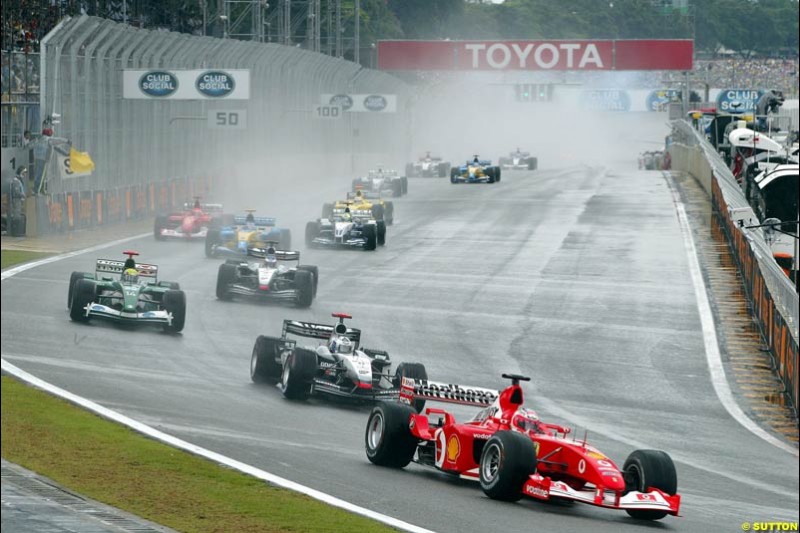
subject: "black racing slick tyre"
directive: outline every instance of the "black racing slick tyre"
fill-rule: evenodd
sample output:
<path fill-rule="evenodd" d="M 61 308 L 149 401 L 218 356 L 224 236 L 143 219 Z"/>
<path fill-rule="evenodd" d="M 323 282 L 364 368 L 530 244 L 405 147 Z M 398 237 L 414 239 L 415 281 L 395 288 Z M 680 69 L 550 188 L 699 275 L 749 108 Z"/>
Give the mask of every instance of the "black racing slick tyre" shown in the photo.
<path fill-rule="evenodd" d="M 68 310 L 71 306 L 71 304 L 75 286 L 78 280 L 91 278 L 93 276 L 91 274 L 83 272 L 73 271 L 71 274 L 68 290 L 68 295 L 67 306 Z"/>
<path fill-rule="evenodd" d="M 377 238 L 377 242 L 378 246 L 384 246 L 386 241 L 386 223 L 382 220 L 378 220 L 376 224 Z"/>
<path fill-rule="evenodd" d="M 306 270 L 299 270 L 295 272 L 294 280 L 297 297 L 297 306 L 299 307 L 306 308 L 311 306 L 314 296 L 314 274 Z"/>
<path fill-rule="evenodd" d="M 486 495 L 495 500 L 510 501 L 517 501 L 523 496 L 522 489 L 528 477 L 536 471 L 537 466 L 536 449 L 530 437 L 524 434 L 510 431 L 498 431 L 486 443 L 482 451 L 479 465 L 480 483 L 482 489 Z"/>
<path fill-rule="evenodd" d="M 305 243 L 307 247 L 312 247 L 314 239 L 317 238 L 320 232 L 320 221 L 310 221 L 306 223 L 305 234 Z"/>
<path fill-rule="evenodd" d="M 96 291 L 96 285 L 93 280 L 85 279 L 78 279 L 75 284 L 70 305 L 70 317 L 72 321 L 79 322 L 86 322 L 90 319 L 86 314 L 85 307 L 94 300 Z"/>
<path fill-rule="evenodd" d="M 384 204 L 383 219 L 386 223 L 387 227 L 393 225 L 394 219 L 394 206 L 392 201 L 385 201 Z"/>
<path fill-rule="evenodd" d="M 331 219 L 333 215 L 333 211 L 334 205 L 331 203 L 324 203 L 322 209 L 322 214 L 321 218 L 324 219 Z"/>
<path fill-rule="evenodd" d="M 449 172 L 450 172 L 450 168 L 448 164 L 446 163 L 441 163 L 438 167 L 438 177 L 442 178 L 446 178 L 447 177 Z"/>
<path fill-rule="evenodd" d="M 489 167 L 491 168 L 486 168 L 484 172 L 487 177 L 487 182 L 491 184 L 496 182 L 496 174 L 493 168 Z"/>
<path fill-rule="evenodd" d="M 317 290 L 319 277 L 319 271 L 317 266 L 309 265 L 299 265 L 296 269 L 310 272 L 313 276 L 313 297 L 316 297 Z"/>
<path fill-rule="evenodd" d="M 171 333 L 177 333 L 182 331 L 184 327 L 186 315 L 186 297 L 184 292 L 180 290 L 169 290 L 164 293 L 162 300 L 163 309 L 172 314 L 172 319 L 171 324 L 165 324 L 163 327 L 164 331 Z"/>
<path fill-rule="evenodd" d="M 154 236 L 155 240 L 166 240 L 166 238 L 161 234 L 161 230 L 165 228 L 167 224 L 168 220 L 167 216 L 160 215 L 155 218 L 154 227 Z"/>
<path fill-rule="evenodd" d="M 537 170 L 538 166 L 538 160 L 536 157 L 532 157 L 528 159 L 528 169 L 531 170 Z"/>
<path fill-rule="evenodd" d="M 224 263 L 219 266 L 216 287 L 216 295 L 219 300 L 230 300 L 231 296 L 229 290 L 230 285 L 237 279 L 237 266 L 229 263 Z"/>
<path fill-rule="evenodd" d="M 374 251 L 377 247 L 377 230 L 376 225 L 372 224 L 368 224 L 363 226 L 362 233 L 365 240 L 364 250 L 369 251 Z"/>
<path fill-rule="evenodd" d="M 220 230 L 216 229 L 209 229 L 207 232 L 205 242 L 205 256 L 211 258 L 216 257 L 216 245 L 218 245 L 220 240 Z"/>
<path fill-rule="evenodd" d="M 310 395 L 312 382 L 315 373 L 317 369 L 317 362 L 316 355 L 313 351 L 301 348 L 295 348 L 289 355 L 284 363 L 282 368 L 281 381 L 282 391 L 284 396 L 289 399 L 298 400 L 304 400 Z"/>
<path fill-rule="evenodd" d="M 411 462 L 417 445 L 417 440 L 410 432 L 409 425 L 411 416 L 416 413 L 410 406 L 391 402 L 380 402 L 373 409 L 368 420 L 365 435 L 365 448 L 368 459 L 376 465 L 394 468 L 403 468 Z"/>
<path fill-rule="evenodd" d="M 411 177 L 415 176 L 414 168 L 414 164 L 406 164 L 405 169 L 405 174 L 407 177 Z"/>
<path fill-rule="evenodd" d="M 384 206 L 380 204 L 373 204 L 371 208 L 371 212 L 372 216 L 375 220 L 385 220 L 385 213 Z"/>
<path fill-rule="evenodd" d="M 670 495 L 675 495 L 677 491 L 677 473 L 671 457 L 665 452 L 658 450 L 635 450 L 627 458 L 622 469 L 626 484 L 627 491 L 647 492 L 651 488 L 657 488 Z M 625 510 L 632 518 L 644 520 L 659 520 L 669 514 L 663 511 L 649 510 Z"/>
<path fill-rule="evenodd" d="M 403 362 L 397 366 L 393 382 L 394 387 L 399 389 L 401 385 L 403 377 L 410 378 L 416 380 L 427 380 L 428 376 L 424 365 L 420 363 L 407 363 Z M 413 407 L 416 412 L 422 412 L 425 405 L 425 399 L 415 399 L 413 402 Z"/>
<path fill-rule="evenodd" d="M 495 176 L 495 180 L 496 182 L 500 182 L 501 180 L 501 173 L 502 175 L 501 168 L 499 167 L 492 167 L 494 168 Z"/>
<path fill-rule="evenodd" d="M 279 229 L 280 233 L 278 249 L 281 250 L 291 251 L 292 240 L 291 235 L 291 230 L 286 228 Z"/>
<path fill-rule="evenodd" d="M 408 192 L 408 180 L 406 176 L 404 176 L 400 178 L 402 186 L 402 194 L 407 194 Z"/>
<path fill-rule="evenodd" d="M 262 383 L 268 380 L 278 380 L 281 376 L 280 349 L 283 343 L 282 339 L 273 337 L 263 336 L 258 336 L 253 349 L 251 359 L 250 370 L 251 380 L 256 383 Z"/>
<path fill-rule="evenodd" d="M 403 193 L 402 188 L 402 183 L 400 179 L 396 179 L 391 182 L 392 197 L 398 197 L 402 196 Z"/>
<path fill-rule="evenodd" d="M 450 180 L 452 184 L 457 184 L 458 182 L 457 177 L 458 179 L 459 173 L 459 169 L 457 168 L 451 168 L 450 175 Z"/>

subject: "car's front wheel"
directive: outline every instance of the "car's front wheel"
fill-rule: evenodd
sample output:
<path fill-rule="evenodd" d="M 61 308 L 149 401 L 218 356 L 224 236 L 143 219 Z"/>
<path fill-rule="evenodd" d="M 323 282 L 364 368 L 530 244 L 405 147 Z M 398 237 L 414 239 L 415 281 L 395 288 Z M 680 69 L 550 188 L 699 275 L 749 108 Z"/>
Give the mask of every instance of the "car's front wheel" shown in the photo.
<path fill-rule="evenodd" d="M 307 399 L 311 392 L 311 386 L 313 378 L 317 368 L 316 354 L 312 351 L 301 348 L 295 348 L 286 359 L 283 365 L 281 377 L 281 382 L 283 394 L 286 398 L 296 400 L 303 400 Z"/>
<path fill-rule="evenodd" d="M 479 466 L 479 476 L 481 488 L 487 496 L 493 499 L 505 501 L 518 501 L 522 496 L 522 488 L 528 477 L 536 471 L 537 463 L 535 446 L 527 435 L 510 431 L 497 431 L 486 443 L 482 451 Z"/>
<path fill-rule="evenodd" d="M 658 450 L 636 450 L 629 455 L 624 464 L 623 471 L 625 477 L 627 491 L 647 492 L 649 488 L 656 488 L 670 495 L 675 495 L 677 491 L 677 473 L 671 457 L 665 452 Z M 668 513 L 655 510 L 625 510 L 631 517 L 643 520 L 658 520 L 665 517 Z"/>

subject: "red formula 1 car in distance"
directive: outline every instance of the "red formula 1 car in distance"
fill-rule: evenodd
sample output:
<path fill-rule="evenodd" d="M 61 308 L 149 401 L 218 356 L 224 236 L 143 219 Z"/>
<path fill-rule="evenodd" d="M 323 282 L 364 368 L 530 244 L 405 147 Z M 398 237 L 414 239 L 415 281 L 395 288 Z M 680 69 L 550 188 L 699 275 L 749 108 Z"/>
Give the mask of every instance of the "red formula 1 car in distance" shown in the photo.
<path fill-rule="evenodd" d="M 376 465 L 401 468 L 413 461 L 467 479 L 479 480 L 482 490 L 493 500 L 516 501 L 525 496 L 540 500 L 559 499 L 586 503 L 601 507 L 624 510 L 632 517 L 645 520 L 658 520 L 668 515 L 678 515 L 681 497 L 677 493 L 677 477 L 674 465 L 669 455 L 659 450 L 636 450 L 629 455 L 622 469 L 584 439 L 567 438 L 570 429 L 540 421 L 533 410 L 523 408 L 523 392 L 519 383 L 530 379 L 523 376 L 502 374 L 513 383 L 501 392 L 486 389 L 403 378 L 400 397 L 405 403 L 379 403 L 371 412 L 365 433 L 366 455 Z M 445 410 L 429 407 L 419 414 L 406 402 L 423 399 L 484 407 L 472 420 L 460 424 Z"/>
<path fill-rule="evenodd" d="M 184 203 L 184 210 L 157 216 L 154 225 L 154 236 L 156 240 L 165 240 L 169 238 L 196 239 L 205 239 L 208 229 L 212 223 L 212 219 L 221 217 L 223 209 L 221 204 L 200 203 L 200 198 L 196 196 L 193 203 Z"/>

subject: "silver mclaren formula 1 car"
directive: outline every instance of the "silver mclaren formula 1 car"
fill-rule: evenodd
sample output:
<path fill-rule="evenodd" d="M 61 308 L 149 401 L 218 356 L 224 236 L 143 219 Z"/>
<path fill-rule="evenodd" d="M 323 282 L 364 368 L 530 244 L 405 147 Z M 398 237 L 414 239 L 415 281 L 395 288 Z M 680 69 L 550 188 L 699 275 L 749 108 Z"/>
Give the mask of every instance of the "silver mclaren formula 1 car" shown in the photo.
<path fill-rule="evenodd" d="M 353 317 L 343 313 L 332 313 L 333 317 L 338 319 L 338 323 L 331 325 L 284 319 L 281 337 L 258 336 L 252 352 L 250 370 L 252 380 L 258 383 L 278 380 L 285 398 L 303 400 L 312 395 L 325 395 L 366 401 L 398 400 L 402 378 L 427 379 L 425 367 L 418 363 L 400 363 L 392 373 L 390 357 L 386 351 L 360 347 L 361 331 L 345 324 L 344 320 Z M 290 339 L 289 335 L 325 341 L 317 346 L 298 346 L 296 340 Z M 422 409 L 424 400 L 413 404 L 415 408 Z"/>

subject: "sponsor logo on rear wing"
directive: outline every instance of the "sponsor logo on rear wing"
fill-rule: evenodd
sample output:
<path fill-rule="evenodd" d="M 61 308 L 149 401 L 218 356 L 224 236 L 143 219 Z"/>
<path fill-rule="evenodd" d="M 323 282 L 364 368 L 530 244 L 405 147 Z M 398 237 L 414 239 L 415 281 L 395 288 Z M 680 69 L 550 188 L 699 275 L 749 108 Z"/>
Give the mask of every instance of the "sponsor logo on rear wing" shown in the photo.
<path fill-rule="evenodd" d="M 253 224 L 260 227 L 272 227 L 276 225 L 276 219 L 273 217 L 254 217 L 252 223 Z M 234 225 L 242 226 L 247 224 L 246 216 L 234 216 Z"/>
<path fill-rule="evenodd" d="M 275 250 L 275 258 L 279 261 L 299 261 L 300 257 L 300 251 L 293 251 Z M 252 247 L 247 249 L 247 255 L 262 258 L 267 256 L 267 249 L 259 247 Z"/>
<path fill-rule="evenodd" d="M 334 333 L 334 326 L 325 324 L 311 323 L 292 320 L 283 320 L 283 326 L 282 337 L 291 334 L 304 337 L 322 339 L 327 339 Z M 361 330 L 353 328 L 348 328 L 345 334 L 346 337 L 358 345 L 360 340 Z"/>
<path fill-rule="evenodd" d="M 96 263 L 96 272 L 101 273 L 122 274 L 125 265 L 125 261 L 102 259 L 98 259 Z M 144 277 L 157 278 L 158 266 L 149 264 L 137 263 L 135 267 L 138 272 L 139 276 Z"/>
<path fill-rule="evenodd" d="M 411 404 L 415 398 L 442 402 L 476 406 L 481 407 L 491 405 L 499 396 L 500 391 L 475 387 L 424 380 L 420 380 L 404 377 L 401 382 L 400 397 L 400 402 Z"/>

